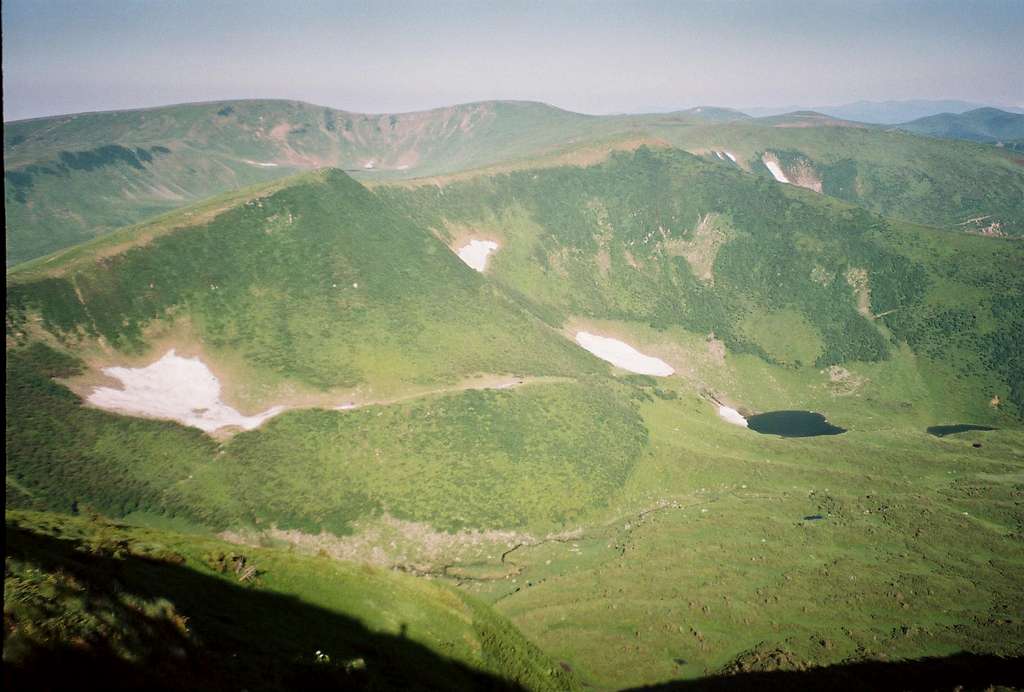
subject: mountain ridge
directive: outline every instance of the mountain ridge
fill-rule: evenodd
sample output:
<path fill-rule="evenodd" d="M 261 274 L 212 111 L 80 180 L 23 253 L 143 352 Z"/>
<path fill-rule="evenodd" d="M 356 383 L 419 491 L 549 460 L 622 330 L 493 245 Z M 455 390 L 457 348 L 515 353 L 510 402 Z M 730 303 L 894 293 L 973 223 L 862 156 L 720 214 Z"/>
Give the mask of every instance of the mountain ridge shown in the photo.
<path fill-rule="evenodd" d="M 899 139 L 894 149 L 891 135 L 860 124 L 807 113 L 756 119 L 717 109 L 646 115 L 593 116 L 573 113 L 535 102 L 490 101 L 406 114 L 354 114 L 293 101 L 246 100 L 22 121 L 5 128 L 5 183 L 7 264 L 15 264 L 204 198 L 318 167 L 339 167 L 365 180 L 384 181 L 431 177 L 544 158 L 630 139 L 660 140 L 692 152 L 729 150 L 739 133 L 745 159 L 737 165 L 756 174 L 769 175 L 758 159 L 778 149 L 777 140 L 787 140 L 785 148 L 823 167 L 842 164 L 841 185 L 821 188 L 890 216 L 955 229 L 967 218 L 994 216 L 1007 235 L 1024 234 L 1024 213 L 1000 198 L 991 204 L 992 177 L 1013 181 L 1022 171 L 997 152 L 936 146 L 927 140 Z M 912 184 L 924 176 L 951 177 L 946 171 L 965 166 L 981 171 L 982 179 L 958 178 L 972 203 L 961 216 L 949 207 L 951 179 L 930 188 Z M 820 160 L 821 135 L 813 131 L 825 126 L 834 131 L 827 161 Z M 846 145 L 855 129 L 858 146 Z"/>
<path fill-rule="evenodd" d="M 895 125 L 896 128 L 917 134 L 950 139 L 960 139 L 985 143 L 1002 144 L 1024 143 L 1024 115 L 990 107 L 983 107 L 958 114 L 950 113 L 942 113 Z"/>

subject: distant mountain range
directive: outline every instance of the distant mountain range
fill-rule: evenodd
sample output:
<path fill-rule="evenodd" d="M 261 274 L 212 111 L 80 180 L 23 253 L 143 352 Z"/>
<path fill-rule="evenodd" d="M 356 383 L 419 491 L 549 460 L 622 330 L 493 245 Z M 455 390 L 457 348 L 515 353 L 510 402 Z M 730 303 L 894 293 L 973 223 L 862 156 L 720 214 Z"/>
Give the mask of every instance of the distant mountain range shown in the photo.
<path fill-rule="evenodd" d="M 989 143 L 1017 143 L 1024 142 L 1024 114 L 1015 113 L 993 108 L 985 107 L 959 114 L 944 113 L 921 118 L 898 125 L 899 129 L 917 134 L 948 139 L 958 139 Z"/>
<path fill-rule="evenodd" d="M 151 109 L 67 115 L 4 124 L 5 240 L 8 267 L 200 200 L 318 168 L 338 167 L 363 180 L 379 182 L 453 174 L 495 166 L 518 168 L 542 158 L 572 165 L 594 163 L 613 149 L 634 149 L 643 144 L 681 149 L 771 179 L 765 156 L 792 180 L 801 180 L 810 188 L 882 214 L 944 228 L 958 228 L 968 218 L 992 217 L 1006 235 L 1024 234 L 1024 218 L 1016 186 L 996 181 L 1008 169 L 1011 181 L 1020 181 L 1020 166 L 992 147 L 953 146 L 936 138 L 962 139 L 983 143 L 1019 140 L 1020 116 L 991 109 L 950 117 L 957 121 L 877 126 L 808 110 L 757 118 L 726 108 L 703 106 L 667 113 L 597 116 L 573 113 L 543 103 L 508 101 L 479 102 L 415 113 L 361 114 L 293 101 L 253 100 L 178 105 Z M 924 175 L 933 181 L 928 189 L 911 186 Z M 956 193 L 968 194 L 969 204 L 954 202 Z M 898 193 L 897 179 L 914 192 Z M 955 172 L 962 166 L 972 171 L 971 176 Z"/>
<path fill-rule="evenodd" d="M 845 120 L 878 124 L 900 124 L 926 117 L 942 114 L 959 114 L 993 105 L 957 100 L 907 100 L 903 101 L 860 101 L 836 106 L 811 106 L 791 105 L 773 108 L 769 107 L 753 107 L 739 109 L 745 113 L 755 117 L 773 116 L 800 110 L 812 110 Z M 1013 113 L 1024 113 L 1022 109 L 1006 106 L 998 106 L 1000 110 Z"/>

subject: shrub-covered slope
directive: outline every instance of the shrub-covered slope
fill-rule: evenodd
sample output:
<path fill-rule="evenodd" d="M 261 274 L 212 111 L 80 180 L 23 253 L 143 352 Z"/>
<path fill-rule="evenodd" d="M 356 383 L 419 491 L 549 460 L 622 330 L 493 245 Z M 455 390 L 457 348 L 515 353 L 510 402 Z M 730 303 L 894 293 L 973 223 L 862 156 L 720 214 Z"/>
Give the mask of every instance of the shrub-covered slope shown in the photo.
<path fill-rule="evenodd" d="M 725 149 L 737 157 L 740 167 L 763 177 L 772 178 L 764 160 L 775 159 L 791 181 L 889 217 L 950 230 L 1024 236 L 1024 166 L 1019 153 L 973 142 L 935 139 L 890 129 L 862 126 L 829 119 L 795 115 L 735 122 L 713 126 L 697 124 L 686 128 L 653 128 L 651 132 L 677 146 L 698 153 Z M 732 166 L 730 161 L 716 160 L 722 166 Z"/>
<path fill-rule="evenodd" d="M 194 222 L 188 211 L 178 215 L 174 232 L 143 225 L 111 245 L 100 242 L 61 263 L 36 263 L 8 276 L 8 334 L 31 337 L 32 315 L 40 316 L 44 328 L 66 339 L 101 340 L 121 352 L 141 352 L 149 348 L 148 333 L 161 328 L 172 333 L 179 347 L 188 341 L 186 333 L 215 359 L 245 363 L 251 382 L 291 381 L 312 391 L 368 386 L 447 383 L 478 373 L 562 374 L 588 368 L 588 362 L 512 299 L 494 289 L 436 239 L 340 171 L 325 171 L 232 207 L 208 221 Z"/>
<path fill-rule="evenodd" d="M 608 162 L 592 167 L 523 172 L 445 186 L 381 190 L 423 224 L 440 228 L 478 227 L 508 243 L 493 261 L 495 279 L 562 316 L 642 322 L 659 329 L 675 326 L 720 338 L 732 353 L 752 353 L 769 362 L 796 369 L 888 360 L 905 341 L 920 358 L 949 369 L 971 392 L 976 408 L 983 409 L 995 393 L 1019 414 L 1024 408 L 1021 350 L 1015 339 L 1024 327 L 1024 279 L 1020 271 L 1024 250 L 1015 242 L 944 234 L 895 222 L 810 192 L 755 177 L 681 152 L 640 150 L 634 154 L 614 154 Z"/>

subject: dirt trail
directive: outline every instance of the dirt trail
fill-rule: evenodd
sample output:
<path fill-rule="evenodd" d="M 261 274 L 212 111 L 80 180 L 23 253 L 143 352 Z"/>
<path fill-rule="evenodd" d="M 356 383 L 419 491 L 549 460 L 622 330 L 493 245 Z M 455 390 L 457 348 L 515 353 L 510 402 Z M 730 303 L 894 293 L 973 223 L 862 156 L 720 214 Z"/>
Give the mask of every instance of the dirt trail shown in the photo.
<path fill-rule="evenodd" d="M 375 399 L 368 399 L 362 402 L 350 401 L 336 406 L 333 410 L 350 410 L 378 405 L 389 405 L 426 397 L 472 390 L 485 390 L 489 389 L 502 390 L 511 389 L 534 384 L 546 384 L 572 382 L 573 378 L 563 377 L 543 376 L 529 377 L 489 375 L 483 377 L 440 388 L 419 391 L 394 397 Z"/>

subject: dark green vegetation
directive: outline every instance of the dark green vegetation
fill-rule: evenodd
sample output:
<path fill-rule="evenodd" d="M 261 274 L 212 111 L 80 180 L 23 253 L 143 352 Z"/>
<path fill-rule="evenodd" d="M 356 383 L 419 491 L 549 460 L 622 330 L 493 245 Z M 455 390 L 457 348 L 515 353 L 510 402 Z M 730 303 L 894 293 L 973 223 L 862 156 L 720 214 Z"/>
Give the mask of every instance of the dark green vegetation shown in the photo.
<path fill-rule="evenodd" d="M 895 130 L 862 126 L 821 117 L 791 115 L 729 123 L 715 127 L 701 125 L 658 132 L 671 144 L 694 151 L 702 147 L 730 150 L 751 171 L 769 177 L 768 171 L 760 162 L 765 152 L 798 154 L 810 164 L 802 171 L 785 170 L 790 180 L 803 179 L 809 184 L 820 182 L 824 194 L 848 201 L 885 216 L 951 230 L 979 232 L 997 222 L 999 232 L 1013 236 L 1024 235 L 1024 170 L 1018 154 L 979 143 L 931 139 Z M 976 224 L 970 220 L 986 216 L 986 224 Z"/>
<path fill-rule="evenodd" d="M 759 158 L 767 150 L 799 151 L 826 182 L 824 191 L 890 216 L 952 229 L 971 218 L 988 215 L 1010 236 L 1024 233 L 1021 199 L 1024 173 L 1010 154 L 968 144 L 953 147 L 901 132 L 880 130 L 815 114 L 753 119 L 731 110 L 708 107 L 666 114 L 591 117 L 532 102 L 481 102 L 417 113 L 366 115 L 288 101 L 239 101 L 173 106 L 146 110 L 68 115 L 5 124 L 5 200 L 7 208 L 7 266 L 63 248 L 159 213 L 220 193 L 313 168 L 333 165 L 372 181 L 439 175 L 500 164 L 526 165 L 531 159 L 626 139 L 657 140 L 696 152 L 726 148 L 741 157 L 741 167 L 768 175 Z"/>
<path fill-rule="evenodd" d="M 9 557 L 8 579 L 35 608 L 55 608 L 52 631 L 99 630 L 96 619 L 65 616 L 72 606 L 38 587 L 24 564 L 75 546 L 52 545 L 57 527 L 71 544 L 101 530 L 128 544 L 116 565 L 104 557 L 45 573 L 101 582 L 112 570 L 128 570 L 128 610 L 100 585 L 84 603 L 112 603 L 119 629 L 163 633 L 158 598 L 197 623 L 187 656 L 224 658 L 234 650 L 207 644 L 262 633 L 281 600 L 259 600 L 247 621 L 193 595 L 194 574 L 230 582 L 254 566 L 258 581 L 214 596 L 245 611 L 241 594 L 264 588 L 352 617 L 327 675 L 360 680 L 406 655 L 372 632 L 421 634 L 436 619 L 452 646 L 416 640 L 460 664 L 449 666 L 413 649 L 409 661 L 433 661 L 441 687 L 472 683 L 465 665 L 533 687 L 573 685 L 532 649 L 503 663 L 491 657 L 517 634 L 478 634 L 481 620 L 510 627 L 483 606 L 422 581 L 401 581 L 424 590 L 411 601 L 328 574 L 364 574 L 336 556 L 436 577 L 486 601 L 582 682 L 605 690 L 768 668 L 798 669 L 847 661 L 1024 654 L 1022 473 L 1024 250 L 1019 243 L 907 224 L 823 194 L 773 182 L 764 170 L 675 150 L 639 148 L 586 168 L 567 166 L 364 188 L 340 171 L 323 171 L 224 198 L 121 231 L 8 273 L 7 502 L 10 507 L 87 515 L 92 509 L 124 520 L 191 531 L 191 537 L 20 514 L 20 557 Z M 224 401 L 250 412 L 278 403 L 297 406 L 252 431 L 214 438 L 172 423 L 119 416 L 81 405 L 107 364 L 148 365 L 171 347 L 199 354 L 222 379 Z M 755 433 L 720 421 L 713 400 L 747 411 L 815 410 L 848 428 L 848 433 L 794 441 Z M 614 336 L 670 363 L 678 373 L 669 379 L 622 375 L 574 346 L 576 329 Z M 791 169 L 817 168 L 827 137 L 786 138 L 797 129 L 734 121 L 716 127 L 773 133 L 776 158 Z M 290 613 L 269 642 L 289 654 L 268 681 L 305 673 L 327 625 L 301 631 Z M 472 236 L 500 242 L 484 275 L 465 267 L 449 248 Z M 924 428 L 952 419 L 1000 428 L 937 438 Z M 998 158 L 995 148 L 888 134 L 892 142 L 917 142 Z M 185 573 L 161 558 L 139 562 L 140 541 L 184 556 Z M 262 541 L 294 552 L 257 550 L 197 537 L 224 529 L 232 540 Z M 1010 181 L 992 199 L 1009 197 L 1018 178 L 1005 159 L 993 158 L 992 171 Z M 840 151 L 862 141 L 858 129 L 829 127 Z M 857 163 L 830 178 L 857 190 L 864 169 Z M 507 390 L 472 390 L 485 376 L 524 383 Z M 316 571 L 299 587 L 273 581 L 299 568 Z M 219 118 L 237 117 L 241 106 L 218 104 Z M 329 410 L 352 397 L 368 404 L 353 410 Z M 399 672 L 366 684 L 403 686 Z M 456 624 L 436 605 L 439 599 L 462 614 Z M 904 192 L 906 210 L 928 198 Z M 157 620 L 148 631 L 132 612 Z"/>
<path fill-rule="evenodd" d="M 889 360 L 903 340 L 934 367 L 954 368 L 960 381 L 977 383 L 973 409 L 985 409 L 994 382 L 1016 412 L 1024 410 L 1021 376 L 1024 367 L 1018 336 L 1022 331 L 1024 278 L 1019 270 L 1024 251 L 1019 245 L 964 237 L 952 238 L 888 221 L 856 207 L 840 205 L 810 193 L 746 175 L 733 168 L 706 163 L 684 153 L 641 150 L 634 154 L 614 154 L 608 162 L 591 168 L 524 172 L 433 188 L 381 190 L 424 225 L 441 228 L 448 224 L 483 228 L 506 237 L 507 246 L 493 261 L 496 280 L 544 305 L 556 315 L 641 322 L 660 330 L 675 326 L 697 333 L 713 332 L 734 353 L 750 353 L 772 363 L 795 369 Z M 799 347 L 779 340 L 757 323 L 764 314 L 791 332 L 802 329 Z"/>
<path fill-rule="evenodd" d="M 344 689 L 573 689 L 573 677 L 550 660 L 486 606 L 451 589 L 369 568 L 271 550 L 237 546 L 210 539 L 129 527 L 101 520 L 18 512 L 7 514 L 5 536 L 4 657 L 5 679 L 9 689 L 201 689 L 213 690 Z"/>
<path fill-rule="evenodd" d="M 980 108 L 960 114 L 945 113 L 922 118 L 897 125 L 899 129 L 918 134 L 949 139 L 959 139 L 989 143 L 1013 143 L 1024 142 L 1024 114 L 1011 113 L 994 108 Z"/>
<path fill-rule="evenodd" d="M 6 506 L 73 512 L 87 504 L 110 515 L 123 516 L 138 510 L 183 517 L 213 526 L 225 525 L 226 519 L 214 503 L 205 509 L 189 500 L 189 489 L 178 484 L 181 478 L 199 471 L 214 453 L 215 445 L 198 431 L 173 424 L 116 416 L 83 407 L 76 396 L 50 378 L 71 376 L 81 371 L 81 363 L 37 342 L 27 349 L 8 351 L 5 382 L 6 426 L 5 448 L 10 458 L 6 478 Z M 152 463 L 136 464 L 138 458 L 150 459 Z"/>
<path fill-rule="evenodd" d="M 322 527 L 336 533 L 346 532 L 350 521 L 383 511 L 400 519 L 423 521 L 445 531 L 469 528 L 573 527 L 582 517 L 608 507 L 648 445 L 647 432 L 636 410 L 613 389 L 579 385 L 537 385 L 518 392 L 471 392 L 430 400 L 342 414 L 322 410 L 287 415 L 257 431 L 238 436 L 218 463 L 237 484 L 235 491 L 255 520 L 317 533 Z"/>
<path fill-rule="evenodd" d="M 144 331 L 166 321 L 176 331 L 190 327 L 206 349 L 245 362 L 261 381 L 286 378 L 316 391 L 367 384 L 452 383 L 460 376 L 478 373 L 563 374 L 595 367 L 575 348 L 549 332 L 538 319 L 523 311 L 520 301 L 493 289 L 434 238 L 339 171 L 324 171 L 270 195 L 243 203 L 208 222 L 190 226 L 187 216 L 179 220 L 185 227 L 142 244 L 126 238 L 126 251 L 98 261 L 84 261 L 65 273 L 41 262 L 14 274 L 8 288 L 7 333 L 24 332 L 33 313 L 42 317 L 44 327 L 67 338 L 72 334 L 100 338 L 121 351 L 138 352 L 145 347 Z M 95 254 L 102 257 L 107 248 L 99 244 Z M 147 237 L 145 226 L 134 237 Z"/>
<path fill-rule="evenodd" d="M 927 432 L 938 437 L 972 431 L 989 431 L 997 429 L 992 427 L 969 424 L 956 424 L 952 425 L 928 426 Z"/>
<path fill-rule="evenodd" d="M 772 411 L 747 417 L 748 427 L 753 431 L 764 434 L 778 435 L 782 437 L 812 437 L 824 435 L 835 435 L 845 433 L 845 429 L 832 425 L 821 414 L 805 411 Z"/>
<path fill-rule="evenodd" d="M 220 447 L 201 432 L 170 423 L 119 416 L 81 406 L 76 397 L 48 377 L 70 374 L 75 366 L 51 350 L 38 344 L 7 354 L 7 506 L 72 512 L 86 505 L 118 518 L 135 513 L 217 530 L 242 525 L 274 524 L 281 528 L 348 533 L 353 521 L 386 513 L 400 519 L 428 522 L 439 529 L 562 527 L 609 504 L 647 445 L 647 432 L 629 398 L 607 385 L 535 385 L 518 392 L 475 391 L 350 412 L 306 411 L 289 414 Z"/>

